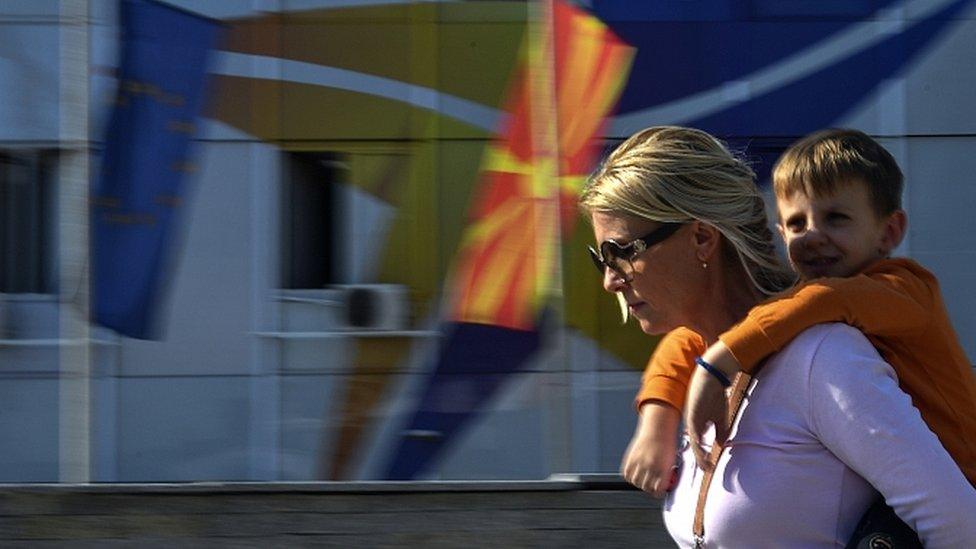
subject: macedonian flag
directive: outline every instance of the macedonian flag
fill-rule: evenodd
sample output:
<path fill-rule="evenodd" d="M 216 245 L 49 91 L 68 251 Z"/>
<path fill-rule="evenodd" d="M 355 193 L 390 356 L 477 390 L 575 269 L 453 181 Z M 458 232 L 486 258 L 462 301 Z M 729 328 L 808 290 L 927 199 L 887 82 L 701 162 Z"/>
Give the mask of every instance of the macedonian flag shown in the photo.
<path fill-rule="evenodd" d="M 574 204 L 579 187 L 593 166 L 595 154 L 594 142 L 626 79 L 632 52 L 599 20 L 562 2 L 552 4 L 551 25 L 543 24 L 529 40 L 529 49 L 509 96 L 508 116 L 497 140 L 488 146 L 483 164 L 479 194 L 475 197 L 451 286 L 455 300 L 451 320 L 526 330 L 535 329 L 537 318 L 556 279 L 561 225 L 566 232 L 576 217 Z"/>
<path fill-rule="evenodd" d="M 488 146 L 460 248 L 448 285 L 449 313 L 442 327 L 445 340 L 406 429 L 402 433 L 385 474 L 390 479 L 411 479 L 423 473 L 481 409 L 496 389 L 533 356 L 540 346 L 540 322 L 551 294 L 559 289 L 560 239 L 575 218 L 575 197 L 581 183 L 594 165 L 597 139 L 627 77 L 633 52 L 601 22 L 586 12 L 559 2 L 540 2 L 541 12 L 530 28 L 525 50 L 506 103 L 507 115 L 494 142 Z"/>

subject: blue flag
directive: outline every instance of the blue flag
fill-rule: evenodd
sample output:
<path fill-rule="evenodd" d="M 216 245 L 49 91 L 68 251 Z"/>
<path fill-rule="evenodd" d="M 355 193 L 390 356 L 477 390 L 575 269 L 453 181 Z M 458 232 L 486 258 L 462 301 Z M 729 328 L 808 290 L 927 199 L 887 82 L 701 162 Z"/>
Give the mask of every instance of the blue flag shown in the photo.
<path fill-rule="evenodd" d="M 204 99 L 208 54 L 216 42 L 220 23 L 152 0 L 122 0 L 120 14 L 122 41 L 118 91 L 109 124 L 101 165 L 92 198 L 92 320 L 129 337 L 152 338 L 158 335 L 158 304 L 172 261 L 171 244 L 184 207 L 183 184 L 186 174 L 196 170 L 189 157 L 190 147 Z"/>

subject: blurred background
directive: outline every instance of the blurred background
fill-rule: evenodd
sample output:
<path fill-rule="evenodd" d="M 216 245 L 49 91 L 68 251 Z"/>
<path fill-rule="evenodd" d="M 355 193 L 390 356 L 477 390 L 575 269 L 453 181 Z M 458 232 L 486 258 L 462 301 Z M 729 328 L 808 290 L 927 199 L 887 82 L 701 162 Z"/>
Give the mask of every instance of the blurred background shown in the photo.
<path fill-rule="evenodd" d="M 936 272 L 967 355 L 976 357 L 976 222 L 974 218 L 976 158 L 976 0 L 698 0 L 675 2 L 580 1 L 208 0 L 5 0 L 0 3 L 0 482 L 79 482 L 543 479 L 557 473 L 613 473 L 636 422 L 632 401 L 655 341 L 632 324 L 624 325 L 584 250 L 593 235 L 574 209 L 574 196 L 600 156 L 639 128 L 663 124 L 691 125 L 714 133 L 751 161 L 765 189 L 772 162 L 796 138 L 826 126 L 854 126 L 876 137 L 894 154 L 906 175 L 907 239 L 899 250 Z"/>

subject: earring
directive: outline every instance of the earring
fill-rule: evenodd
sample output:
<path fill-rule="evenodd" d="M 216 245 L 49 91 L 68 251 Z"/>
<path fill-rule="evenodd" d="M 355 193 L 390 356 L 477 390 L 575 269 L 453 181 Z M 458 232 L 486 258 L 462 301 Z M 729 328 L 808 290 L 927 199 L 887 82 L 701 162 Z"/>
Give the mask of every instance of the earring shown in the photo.
<path fill-rule="evenodd" d="M 703 269 L 707 269 L 708 265 L 707 262 L 702 262 L 702 267 Z"/>

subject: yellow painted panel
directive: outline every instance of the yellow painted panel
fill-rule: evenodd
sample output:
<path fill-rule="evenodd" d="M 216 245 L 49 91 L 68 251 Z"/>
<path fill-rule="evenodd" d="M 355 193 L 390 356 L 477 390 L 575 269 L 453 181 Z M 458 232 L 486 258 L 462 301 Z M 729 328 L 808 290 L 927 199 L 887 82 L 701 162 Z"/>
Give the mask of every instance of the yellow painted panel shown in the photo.
<path fill-rule="evenodd" d="M 474 190 L 478 180 L 482 157 L 487 141 L 444 141 L 439 144 L 440 151 L 438 168 L 440 177 L 440 186 L 437 230 L 440 236 L 438 246 L 440 253 L 439 270 L 444 273 L 449 269 L 460 244 Z"/>
<path fill-rule="evenodd" d="M 432 126 L 439 137 L 472 138 L 485 138 L 489 133 L 454 119 L 446 118 L 426 109 L 416 108 L 395 100 L 319 86 L 226 76 L 218 76 L 213 79 L 215 92 L 208 114 L 264 141 L 307 140 L 314 141 L 372 139 L 380 140 L 429 138 Z"/>
<path fill-rule="evenodd" d="M 231 21 L 231 29 L 221 48 L 227 51 L 282 58 L 388 78 L 398 81 L 440 90 L 462 98 L 494 107 L 499 105 L 513 67 L 524 29 L 524 4 L 487 1 L 491 6 L 463 3 L 454 6 L 425 4 L 365 7 L 356 9 L 322 10 L 276 14 Z M 417 35 L 428 35 L 431 39 L 417 41 Z M 501 9 L 507 4 L 516 4 L 515 9 Z M 422 70 L 423 63 L 430 63 L 430 70 Z M 486 20 L 491 12 L 497 15 Z"/>
<path fill-rule="evenodd" d="M 439 292 L 443 279 L 443 272 L 438 270 L 438 236 L 436 231 L 437 179 L 434 158 L 433 142 L 415 142 L 410 145 L 410 163 L 402 171 L 400 177 L 404 184 L 397 193 L 398 214 L 393 223 L 384 249 L 380 271 L 381 280 L 405 284 L 410 288 L 416 318 L 424 318 L 433 299 Z"/>
<path fill-rule="evenodd" d="M 518 53 L 525 29 L 524 23 L 455 23 L 439 25 L 438 60 L 439 64 L 438 89 L 446 93 L 498 108 L 502 107 L 506 92 L 511 84 L 511 79 L 518 60 Z"/>
<path fill-rule="evenodd" d="M 577 329 L 583 334 L 591 338 L 602 348 L 635 369 L 642 371 L 659 339 L 643 333 L 635 321 L 631 320 L 625 325 L 621 323 L 620 312 L 615 297 L 602 289 L 602 279 L 593 266 L 585 247 L 593 242 L 592 228 L 586 221 L 580 221 L 571 237 L 565 241 L 563 252 L 564 270 L 565 321 L 567 326 Z"/>

